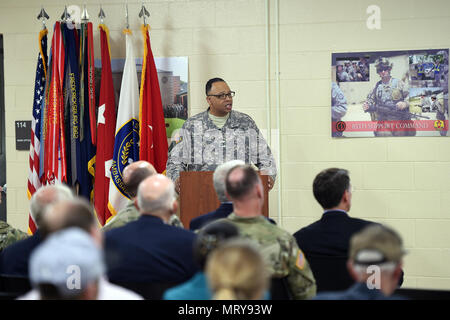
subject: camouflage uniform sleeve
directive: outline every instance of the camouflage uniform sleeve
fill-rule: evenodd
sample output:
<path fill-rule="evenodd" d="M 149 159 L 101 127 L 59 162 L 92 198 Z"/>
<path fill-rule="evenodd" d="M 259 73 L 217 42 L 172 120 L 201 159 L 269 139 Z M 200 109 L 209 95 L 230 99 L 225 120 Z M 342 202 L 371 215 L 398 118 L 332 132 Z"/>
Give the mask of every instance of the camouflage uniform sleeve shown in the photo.
<path fill-rule="evenodd" d="M 185 157 L 188 146 L 189 137 L 187 135 L 189 134 L 189 130 L 186 130 L 185 126 L 187 122 L 187 120 L 180 131 L 180 134 L 177 140 L 175 145 L 169 154 L 166 166 L 166 174 L 168 178 L 175 182 L 179 177 L 181 171 L 187 171 L 187 162 Z"/>
<path fill-rule="evenodd" d="M 406 103 L 408 107 L 410 106 L 409 101 L 409 88 L 407 84 L 404 81 L 400 80 L 398 86 L 400 91 L 402 95 L 402 101 Z"/>
<path fill-rule="evenodd" d="M 291 252 L 289 262 L 289 274 L 287 280 L 294 298 L 298 300 L 305 299 L 310 299 L 316 295 L 316 286 L 315 279 L 311 270 L 308 262 L 305 256 L 296 243 L 293 237 L 290 244 L 291 246 Z"/>
<path fill-rule="evenodd" d="M 364 112 L 372 112 L 376 111 L 376 94 L 377 84 L 374 89 L 368 94 L 366 101 L 369 106 L 369 109 Z"/>
<path fill-rule="evenodd" d="M 180 219 L 176 214 L 172 214 L 172 216 L 171 216 L 168 224 L 172 226 L 184 229 L 184 226 Z"/>
<path fill-rule="evenodd" d="M 257 163 L 254 163 L 259 170 L 264 171 L 272 178 L 274 182 L 276 181 L 277 171 L 276 163 L 270 148 L 267 143 L 260 131 L 255 122 L 251 118 L 251 124 L 253 128 L 257 134 Z"/>
<path fill-rule="evenodd" d="M 8 246 L 18 241 L 25 239 L 30 236 L 28 234 L 18 229 L 16 229 L 12 227 L 5 222 L 1 221 L 0 228 L 0 251 L 7 247 Z"/>
<path fill-rule="evenodd" d="M 341 89 L 340 88 L 337 84 L 333 82 L 332 85 L 332 118 L 335 119 L 340 119 L 346 114 L 347 110 L 347 102 L 345 97 Z"/>

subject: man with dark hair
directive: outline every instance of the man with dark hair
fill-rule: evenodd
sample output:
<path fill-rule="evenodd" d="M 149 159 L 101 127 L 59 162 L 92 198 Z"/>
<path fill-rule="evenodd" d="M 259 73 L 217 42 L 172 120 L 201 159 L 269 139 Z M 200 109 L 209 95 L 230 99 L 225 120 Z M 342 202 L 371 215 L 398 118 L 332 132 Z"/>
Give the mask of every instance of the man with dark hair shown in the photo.
<path fill-rule="evenodd" d="M 262 214 L 262 210 L 264 202 L 264 195 L 262 183 L 256 171 L 250 165 L 238 165 L 229 171 L 226 180 L 227 192 L 228 196 L 233 202 L 234 211 L 224 220 L 229 221 L 238 226 L 241 235 L 256 242 L 267 263 L 271 277 L 277 279 L 286 279 L 288 290 L 294 299 L 308 299 L 314 296 L 316 292 L 316 287 L 314 277 L 307 261 L 303 253 L 298 247 L 294 238 L 286 231 L 269 222 Z"/>
<path fill-rule="evenodd" d="M 124 168 L 123 175 L 123 181 L 130 200 L 126 206 L 121 210 L 104 225 L 102 229 L 105 232 L 114 228 L 120 227 L 132 221 L 136 220 L 141 216 L 135 205 L 138 187 L 140 183 L 148 177 L 157 173 L 153 165 L 146 161 L 142 160 L 131 163 Z M 179 227 L 184 227 L 176 214 L 171 217 L 170 224 Z"/>
<path fill-rule="evenodd" d="M 276 176 L 276 164 L 270 149 L 252 118 L 246 114 L 233 110 L 233 98 L 235 93 L 222 78 L 212 78 L 205 85 L 206 99 L 209 106 L 207 110 L 189 118 L 184 124 L 179 133 L 179 139 L 169 155 L 167 163 L 167 176 L 175 182 L 177 192 L 179 192 L 179 176 L 181 171 L 214 171 L 217 166 L 228 161 L 238 159 L 248 164 L 253 163 L 264 174 L 269 175 L 268 188 L 272 189 Z"/>
<path fill-rule="evenodd" d="M 304 252 L 313 269 L 317 284 L 318 291 L 329 290 L 340 290 L 348 288 L 353 282 L 347 273 L 345 264 L 348 256 L 349 243 L 351 236 L 373 222 L 349 217 L 347 212 L 351 209 L 353 187 L 351 186 L 349 173 L 346 169 L 330 168 L 320 172 L 315 178 L 313 184 L 313 193 L 315 198 L 323 208 L 324 212 L 321 219 L 297 231 L 294 236 L 299 246 Z M 322 261 L 327 258 L 330 266 L 326 268 L 316 267 L 316 261 Z M 339 265 L 336 269 L 332 267 L 332 262 Z"/>

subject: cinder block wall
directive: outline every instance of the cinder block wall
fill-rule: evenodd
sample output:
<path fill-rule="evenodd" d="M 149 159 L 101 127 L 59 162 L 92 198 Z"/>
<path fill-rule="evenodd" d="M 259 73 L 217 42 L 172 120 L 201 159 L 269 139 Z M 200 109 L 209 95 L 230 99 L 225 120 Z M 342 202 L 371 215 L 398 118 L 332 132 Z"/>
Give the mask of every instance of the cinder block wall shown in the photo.
<path fill-rule="evenodd" d="M 321 209 L 313 198 L 311 187 L 314 176 L 322 169 L 333 166 L 349 168 L 355 189 L 351 215 L 388 224 L 400 232 L 409 251 L 405 261 L 405 287 L 450 289 L 450 153 L 450 140 L 446 138 L 368 138 L 336 140 L 330 138 L 330 106 L 331 52 L 445 48 L 450 47 L 450 2 L 443 0 L 382 0 L 347 0 L 343 1 L 311 0 L 278 0 L 278 11 L 276 1 L 254 0 L 201 1 L 191 0 L 155 1 L 145 4 L 150 12 L 151 40 L 154 56 L 189 56 L 189 103 L 191 116 L 205 109 L 204 84 L 210 77 L 219 76 L 227 80 L 231 88 L 237 92 L 234 107 L 251 115 L 263 131 L 270 128 L 272 150 L 281 158 L 279 179 L 270 195 L 270 214 L 288 231 L 293 232 L 320 217 Z M 37 34 L 42 25 L 35 19 L 42 3 L 50 16 L 49 30 L 64 8 L 59 0 L 1 0 L 0 5 L 0 31 L 4 36 L 8 206 L 8 222 L 23 230 L 27 228 L 28 203 L 26 193 L 26 183 L 28 171 L 28 153 L 15 150 L 14 121 L 31 119 L 34 77 L 38 46 Z M 105 23 L 110 29 L 112 58 L 125 57 L 125 42 L 121 31 L 125 23 L 125 9 L 123 0 L 101 1 L 106 15 Z M 137 16 L 142 1 L 129 1 L 130 26 L 135 36 L 135 55 L 142 55 L 142 38 L 139 27 L 141 23 Z M 94 26 L 95 56 L 100 57 L 98 25 L 99 1 L 89 1 L 87 8 Z M 366 26 L 368 5 L 378 5 L 381 10 L 381 30 L 369 30 Z M 266 47 L 266 12 L 269 19 L 268 42 Z M 81 7 L 85 2 L 75 1 L 67 4 Z M 277 71 L 279 71 L 279 93 L 277 89 Z M 266 66 L 270 77 L 266 83 Z"/>

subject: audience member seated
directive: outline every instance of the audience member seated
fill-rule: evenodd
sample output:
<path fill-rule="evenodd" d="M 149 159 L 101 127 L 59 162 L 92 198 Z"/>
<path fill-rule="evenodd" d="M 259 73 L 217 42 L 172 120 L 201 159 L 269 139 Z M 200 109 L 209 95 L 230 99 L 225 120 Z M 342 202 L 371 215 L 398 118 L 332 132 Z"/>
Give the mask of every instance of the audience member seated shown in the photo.
<path fill-rule="evenodd" d="M 140 216 L 140 214 L 135 205 L 137 194 L 137 190 L 139 185 L 144 179 L 157 173 L 153 165 L 146 161 L 142 160 L 131 163 L 123 169 L 123 182 L 130 200 L 128 202 L 125 207 L 109 220 L 102 228 L 105 232 L 115 228 L 123 226 L 129 222 L 137 220 Z M 171 219 L 169 224 L 183 228 L 183 226 L 177 215 L 172 215 Z"/>
<path fill-rule="evenodd" d="M 315 277 L 318 291 L 343 290 L 349 288 L 354 282 L 347 272 L 346 265 L 348 254 L 349 243 L 351 236 L 374 222 L 353 218 L 348 215 L 352 202 L 352 187 L 348 171 L 344 169 L 330 168 L 319 173 L 315 178 L 313 182 L 313 193 L 315 198 L 324 210 L 321 219 L 297 231 L 294 236 L 299 246 L 303 251 L 309 261 Z"/>
<path fill-rule="evenodd" d="M 101 249 L 96 245 L 91 236 L 84 231 L 78 228 L 70 228 L 56 232 L 48 237 L 32 254 L 30 260 L 30 279 L 33 287 L 37 289 L 41 300 L 96 300 L 98 297 L 99 285 L 99 281 L 104 272 L 105 268 Z"/>
<path fill-rule="evenodd" d="M 105 233 L 108 270 L 108 278 L 113 282 L 135 290 L 145 290 L 159 285 L 161 289 L 157 298 L 161 298 L 164 291 L 169 287 L 186 281 L 192 277 L 198 270 L 193 258 L 192 249 L 196 234 L 190 231 L 168 225 L 169 218 L 177 211 L 177 202 L 173 182 L 165 176 L 158 174 L 147 178 L 138 186 L 137 206 L 141 214 L 139 219 L 129 223 L 122 227 L 111 230 Z M 146 299 L 150 296 L 142 294 Z M 145 286 L 152 283 L 154 286 Z"/>
<path fill-rule="evenodd" d="M 226 190 L 228 198 L 233 201 L 234 211 L 230 214 L 226 220 L 230 221 L 238 226 L 241 235 L 255 241 L 266 259 L 270 272 L 272 278 L 286 278 L 291 295 L 295 299 L 307 299 L 313 297 L 316 293 L 316 287 L 314 277 L 308 262 L 291 234 L 271 223 L 262 215 L 262 210 L 264 202 L 264 194 L 261 180 L 256 171 L 250 165 L 239 165 L 231 169 L 227 175 L 226 180 Z"/>
<path fill-rule="evenodd" d="M 97 220 L 92 206 L 84 199 L 79 198 L 75 199 L 62 201 L 48 207 L 45 215 L 42 220 L 42 225 L 41 232 L 44 244 L 51 235 L 57 232 L 71 228 L 79 228 L 88 234 L 92 239 L 98 248 L 103 248 L 103 234 L 99 229 Z M 103 273 L 98 280 L 98 289 L 97 300 L 142 300 L 142 297 L 131 291 L 113 284 L 108 281 Z M 38 300 L 41 298 L 38 290 L 35 289 L 18 298 L 22 300 Z"/>
<path fill-rule="evenodd" d="M 270 276 L 266 267 L 264 259 L 257 247 L 253 246 L 247 241 L 243 239 L 237 239 L 235 240 L 230 240 L 212 252 L 207 261 L 206 270 L 207 275 L 210 286 L 214 294 L 213 299 L 218 300 L 259 300 L 263 299 L 269 287 L 269 280 Z"/>
<path fill-rule="evenodd" d="M 66 186 L 62 184 L 44 186 L 37 190 L 31 198 L 30 213 L 38 229 L 34 234 L 34 235 L 25 239 L 14 243 L 3 250 L 0 254 L 0 273 L 9 275 L 28 276 L 28 268 L 30 253 L 38 246 L 41 241 L 41 235 L 39 229 L 42 224 L 42 220 L 45 215 L 46 208 L 50 205 L 65 200 L 72 199 L 73 195 L 70 189 Z"/>
<path fill-rule="evenodd" d="M 315 298 L 319 300 L 380 300 L 403 299 L 402 297 L 393 295 L 397 288 L 402 272 L 402 262 L 405 252 L 401 237 L 393 230 L 387 227 L 373 224 L 368 226 L 351 237 L 349 259 L 347 265 L 349 272 L 356 282 L 353 286 L 344 291 L 319 293 Z"/>
<path fill-rule="evenodd" d="M 200 229 L 200 230 L 195 241 L 193 250 L 194 258 L 201 270 L 197 273 L 188 281 L 180 285 L 167 290 L 164 294 L 164 300 L 211 300 L 212 296 L 204 271 L 208 256 L 218 247 L 228 239 L 239 236 L 238 230 L 236 226 L 226 221 L 214 221 Z"/>
<path fill-rule="evenodd" d="M 232 168 L 237 165 L 242 165 L 246 163 L 241 160 L 232 160 L 219 165 L 215 170 L 213 176 L 213 183 L 215 191 L 219 200 L 221 204 L 216 210 L 199 216 L 191 220 L 190 225 L 190 230 L 197 230 L 201 228 L 208 223 L 218 219 L 225 218 L 233 211 L 233 205 L 231 201 L 227 198 L 226 194 L 226 190 L 225 179 L 228 172 Z"/>

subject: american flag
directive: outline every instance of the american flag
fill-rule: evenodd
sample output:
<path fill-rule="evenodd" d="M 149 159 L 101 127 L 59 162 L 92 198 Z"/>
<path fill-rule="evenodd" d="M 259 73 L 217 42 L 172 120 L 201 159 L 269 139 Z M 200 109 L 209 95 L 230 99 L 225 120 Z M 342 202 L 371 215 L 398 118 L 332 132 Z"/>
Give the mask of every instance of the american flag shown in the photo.
<path fill-rule="evenodd" d="M 45 87 L 47 67 L 47 29 L 45 29 L 40 32 L 39 37 L 40 52 L 38 58 L 36 73 L 34 94 L 31 131 L 31 139 L 29 161 L 29 172 L 27 193 L 30 200 L 31 197 L 37 189 L 41 186 L 39 170 L 40 164 L 39 160 L 41 128 L 41 111 L 43 107 L 45 92 Z M 30 213 L 29 220 L 29 228 L 28 232 L 32 234 L 36 229 L 36 225 Z"/>

